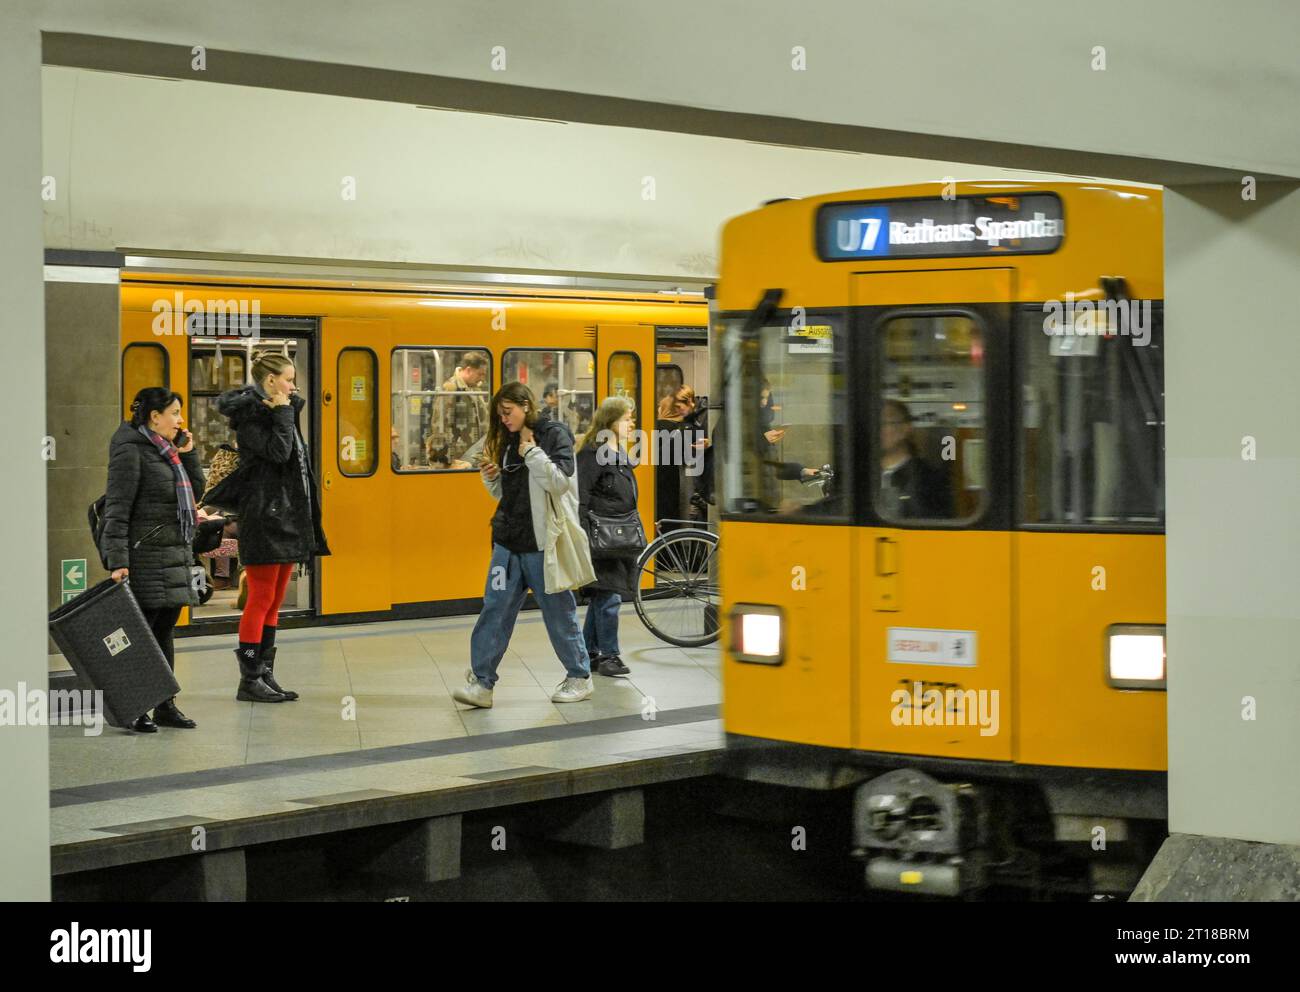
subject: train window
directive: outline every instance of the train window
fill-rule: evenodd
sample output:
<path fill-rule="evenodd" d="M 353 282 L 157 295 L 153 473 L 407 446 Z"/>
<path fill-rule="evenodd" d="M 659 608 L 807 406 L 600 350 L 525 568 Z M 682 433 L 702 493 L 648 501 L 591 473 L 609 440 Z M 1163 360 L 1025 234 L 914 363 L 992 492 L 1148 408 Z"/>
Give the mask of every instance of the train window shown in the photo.
<path fill-rule="evenodd" d="M 344 348 L 338 354 L 336 407 L 337 412 L 338 468 L 344 476 L 368 476 L 374 473 L 378 463 L 377 402 L 376 389 L 377 359 L 373 351 L 366 348 Z"/>
<path fill-rule="evenodd" d="M 633 408 L 634 424 L 642 421 L 640 395 L 640 383 L 641 365 L 639 356 L 630 352 L 617 352 L 610 356 L 608 367 L 608 395 L 624 397 L 631 401 Z"/>
<path fill-rule="evenodd" d="M 139 390 L 152 386 L 169 387 L 169 364 L 168 355 L 163 345 L 152 343 L 130 343 L 124 350 L 122 356 L 122 407 L 124 420 L 131 418 L 130 405 Z"/>
<path fill-rule="evenodd" d="M 721 322 L 724 367 L 730 370 L 724 381 L 725 409 L 714 435 L 722 463 L 723 512 L 751 515 L 772 515 L 779 520 L 799 515 L 827 521 L 847 519 L 848 507 L 847 409 L 843 315 L 809 313 L 797 325 L 786 322 L 763 327 L 744 341 L 739 340 L 744 319 L 726 319 Z"/>
<path fill-rule="evenodd" d="M 1111 336 L 1045 335 L 1042 310 L 1026 311 L 1020 335 L 1021 367 L 1024 371 L 1021 417 L 1021 519 L 1025 524 L 1070 527 L 1091 526 L 1162 527 L 1164 519 L 1163 461 L 1164 447 L 1163 310 L 1149 301 L 1136 301 L 1130 324 Z"/>
<path fill-rule="evenodd" d="M 488 427 L 488 404 L 492 393 L 491 356 L 485 349 L 464 349 L 399 347 L 392 351 L 392 470 L 399 473 L 469 470 L 475 468 Z"/>
<path fill-rule="evenodd" d="M 593 352 L 586 350 L 511 349 L 504 353 L 502 368 L 502 384 L 517 381 L 527 386 L 550 411 L 551 416 L 565 424 L 579 439 L 590 427 L 595 407 L 595 357 Z"/>
<path fill-rule="evenodd" d="M 188 421 L 205 471 L 222 445 L 234 443 L 234 435 L 227 420 L 216 408 L 216 402 L 221 393 L 228 389 L 244 386 L 248 381 L 249 351 L 245 341 L 223 342 L 219 339 L 192 337 L 190 341 Z"/>
<path fill-rule="evenodd" d="M 894 523 L 917 521 L 970 521 L 984 511 L 987 464 L 984 361 L 985 330 L 975 314 L 966 313 L 904 313 L 885 319 L 876 337 L 882 349 L 880 408 L 878 412 L 879 438 L 875 449 L 875 508 L 881 519 Z"/>

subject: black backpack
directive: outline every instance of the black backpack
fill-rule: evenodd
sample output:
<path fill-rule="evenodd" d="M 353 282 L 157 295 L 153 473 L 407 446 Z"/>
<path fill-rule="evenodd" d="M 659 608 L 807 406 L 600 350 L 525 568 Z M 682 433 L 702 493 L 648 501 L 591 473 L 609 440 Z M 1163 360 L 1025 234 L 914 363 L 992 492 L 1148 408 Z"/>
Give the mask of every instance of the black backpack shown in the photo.
<path fill-rule="evenodd" d="M 104 515 L 106 504 L 106 493 L 97 499 L 88 507 L 88 520 L 95 546 L 103 568 L 108 571 L 107 559 L 102 549 L 101 541 L 104 527 Z"/>

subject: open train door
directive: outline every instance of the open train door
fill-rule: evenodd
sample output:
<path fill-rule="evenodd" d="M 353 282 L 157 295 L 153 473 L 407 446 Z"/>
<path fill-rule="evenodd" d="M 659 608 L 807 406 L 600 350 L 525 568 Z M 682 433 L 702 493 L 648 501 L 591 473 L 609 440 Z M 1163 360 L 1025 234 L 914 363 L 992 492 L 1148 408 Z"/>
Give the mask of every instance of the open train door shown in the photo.
<path fill-rule="evenodd" d="M 607 397 L 616 395 L 630 398 L 634 407 L 635 429 L 645 432 L 643 436 L 648 442 L 654 427 L 655 328 L 651 325 L 633 324 L 600 324 L 597 330 L 597 407 Z M 643 450 L 640 464 L 634 471 L 638 487 L 638 505 L 647 537 L 653 540 L 655 503 L 653 468 L 649 462 L 648 451 Z"/>
<path fill-rule="evenodd" d="M 870 496 L 869 525 L 859 530 L 859 629 L 856 685 L 860 712 L 853 745 L 862 750 L 1004 761 L 1013 760 L 1012 539 L 1013 474 L 1010 462 L 1010 315 L 1015 273 L 1012 268 L 966 268 L 853 275 L 853 302 L 861 336 L 856 369 L 866 387 L 865 436 L 858 450 Z"/>
<path fill-rule="evenodd" d="M 390 366 L 379 357 L 388 353 L 389 322 L 385 320 L 324 318 L 321 331 L 321 490 L 323 526 L 332 554 L 320 560 L 322 614 L 348 614 L 390 610 L 392 604 L 391 586 L 390 487 L 392 483 L 391 444 L 381 398 L 390 395 Z"/>

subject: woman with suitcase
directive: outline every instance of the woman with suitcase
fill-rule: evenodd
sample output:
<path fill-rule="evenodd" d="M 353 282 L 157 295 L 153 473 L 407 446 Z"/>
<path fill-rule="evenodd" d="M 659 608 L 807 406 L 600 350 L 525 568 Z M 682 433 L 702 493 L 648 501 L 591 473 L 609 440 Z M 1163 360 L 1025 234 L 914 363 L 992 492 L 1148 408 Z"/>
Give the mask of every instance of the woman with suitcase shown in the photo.
<path fill-rule="evenodd" d="M 173 672 L 174 666 L 173 630 L 183 606 L 198 605 L 199 597 L 193 578 L 193 538 L 196 525 L 195 494 L 204 490 L 204 478 L 192 436 L 182 429 L 181 396 L 159 386 L 139 390 L 131 406 L 132 419 L 121 424 L 111 440 L 101 549 L 114 581 L 130 580 L 131 590 Z M 153 734 L 159 725 L 193 730 L 196 724 L 177 708 L 174 697 L 155 708 L 152 721 L 147 712 L 135 721 L 133 730 Z"/>
<path fill-rule="evenodd" d="M 241 676 L 236 698 L 245 702 L 280 702 L 297 699 L 298 694 L 279 685 L 274 673 L 279 610 L 290 578 L 297 565 L 330 554 L 321 526 L 320 502 L 307 448 L 298 426 L 298 414 L 305 402 L 296 389 L 296 370 L 291 360 L 277 353 L 260 353 L 254 357 L 251 385 L 227 391 L 218 398 L 217 409 L 228 418 L 237 439 L 239 466 L 227 483 L 238 477 L 239 554 L 249 588 L 240 623 L 237 659 Z"/>

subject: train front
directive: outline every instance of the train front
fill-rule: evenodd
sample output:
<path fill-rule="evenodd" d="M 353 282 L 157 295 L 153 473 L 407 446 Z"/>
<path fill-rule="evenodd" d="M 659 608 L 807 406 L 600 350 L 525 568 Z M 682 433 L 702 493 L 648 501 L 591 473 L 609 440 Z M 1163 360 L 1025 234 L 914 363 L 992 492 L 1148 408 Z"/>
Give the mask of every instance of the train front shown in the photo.
<path fill-rule="evenodd" d="M 1163 305 L 1159 191 L 1101 184 L 966 184 L 944 192 L 934 184 L 775 203 L 731 221 L 724 230 L 713 341 L 724 393 L 718 471 L 725 725 L 739 775 L 808 788 L 853 788 L 854 847 L 872 887 L 957 895 L 1007 877 L 1036 886 L 1051 876 L 1087 891 L 1124 891 L 1163 830 L 1165 769 L 1163 503 Z"/>

